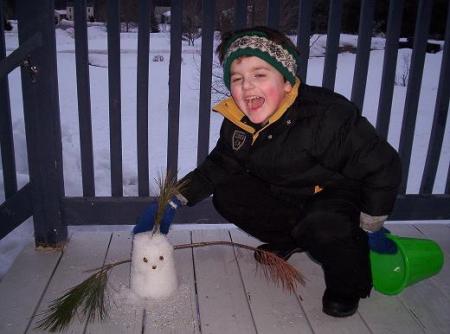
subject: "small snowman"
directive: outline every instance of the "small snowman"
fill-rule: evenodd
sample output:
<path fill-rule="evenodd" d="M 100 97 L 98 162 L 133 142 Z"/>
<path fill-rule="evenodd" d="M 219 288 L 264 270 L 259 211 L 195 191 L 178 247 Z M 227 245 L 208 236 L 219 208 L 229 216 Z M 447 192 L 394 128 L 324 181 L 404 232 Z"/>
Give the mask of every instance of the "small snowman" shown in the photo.
<path fill-rule="evenodd" d="M 157 201 L 153 201 L 138 220 L 136 225 L 133 230 L 134 235 L 131 262 L 131 267 L 130 288 L 137 295 L 142 298 L 164 299 L 170 296 L 177 290 L 178 284 L 174 258 L 174 249 L 166 237 L 175 214 L 175 210 L 182 204 L 176 196 L 167 197 L 168 194 L 162 194 Z"/>
<path fill-rule="evenodd" d="M 172 246 L 165 235 L 161 233 L 145 232 L 134 235 L 133 244 L 130 287 L 132 291 L 142 298 L 149 298 L 160 299 L 168 297 L 176 291 L 178 285 L 174 259 L 174 250 Z"/>

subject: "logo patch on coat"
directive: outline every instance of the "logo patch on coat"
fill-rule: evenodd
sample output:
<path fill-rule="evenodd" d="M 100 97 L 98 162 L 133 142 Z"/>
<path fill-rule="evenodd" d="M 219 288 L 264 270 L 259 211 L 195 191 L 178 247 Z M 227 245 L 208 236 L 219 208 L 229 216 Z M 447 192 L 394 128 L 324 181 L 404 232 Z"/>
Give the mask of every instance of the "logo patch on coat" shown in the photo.
<path fill-rule="evenodd" d="M 235 130 L 232 137 L 232 146 L 233 150 L 238 151 L 244 144 L 246 140 L 246 136 L 247 137 L 245 132 L 239 130 Z"/>

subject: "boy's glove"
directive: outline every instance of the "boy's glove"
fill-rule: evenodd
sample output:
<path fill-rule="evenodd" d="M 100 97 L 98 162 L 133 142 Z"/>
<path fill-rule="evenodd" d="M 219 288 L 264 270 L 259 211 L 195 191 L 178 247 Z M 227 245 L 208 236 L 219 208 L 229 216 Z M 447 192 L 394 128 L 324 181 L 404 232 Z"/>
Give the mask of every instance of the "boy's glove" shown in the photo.
<path fill-rule="evenodd" d="M 390 232 L 382 226 L 387 218 L 387 215 L 383 216 L 372 216 L 361 211 L 360 218 L 360 226 L 363 230 L 367 232 L 368 237 L 368 241 L 370 249 L 375 252 L 385 254 L 393 254 L 397 252 L 397 245 L 391 239 L 387 238 L 386 234 Z"/>
<path fill-rule="evenodd" d="M 372 216 L 361 211 L 360 216 L 360 228 L 367 232 L 375 232 L 379 231 L 382 227 L 388 216 L 387 215 L 381 216 Z"/>
<path fill-rule="evenodd" d="M 154 199 L 139 218 L 133 230 L 133 234 L 150 231 L 153 229 L 155 221 L 156 214 L 158 207 L 158 202 Z M 161 220 L 160 227 L 160 232 L 164 234 L 168 233 L 170 226 L 174 218 L 176 209 L 183 204 L 175 195 L 165 207 L 163 216 Z"/>
<path fill-rule="evenodd" d="M 395 254 L 397 251 L 397 245 L 391 239 L 387 238 L 386 234 L 390 233 L 390 231 L 383 227 L 379 231 L 373 232 L 367 232 L 369 246 L 372 251 L 383 254 Z"/>

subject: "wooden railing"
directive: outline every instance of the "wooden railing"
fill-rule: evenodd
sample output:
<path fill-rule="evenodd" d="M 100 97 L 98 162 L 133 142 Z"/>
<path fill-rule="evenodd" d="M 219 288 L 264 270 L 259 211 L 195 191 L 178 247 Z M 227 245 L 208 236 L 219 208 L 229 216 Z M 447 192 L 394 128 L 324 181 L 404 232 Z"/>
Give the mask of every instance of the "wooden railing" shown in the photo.
<path fill-rule="evenodd" d="M 109 0 L 107 12 L 110 146 L 111 162 L 111 197 L 98 197 L 95 192 L 90 87 L 86 23 L 85 0 L 75 1 L 75 46 L 83 195 L 79 197 L 66 197 L 63 189 L 62 150 L 60 129 L 53 0 L 31 1 L 17 0 L 17 10 L 20 47 L 6 58 L 3 26 L 0 30 L 0 134 L 5 201 L 0 207 L 0 239 L 32 214 L 34 219 L 36 243 L 55 245 L 67 238 L 67 225 L 114 224 L 126 224 L 135 219 L 149 201 L 148 97 L 150 1 L 139 0 L 139 16 L 137 78 L 137 112 L 138 197 L 123 197 L 120 54 L 120 0 Z M 447 19 L 440 75 L 430 142 L 419 194 L 405 194 L 412 148 L 431 13 L 432 1 L 420 0 L 418 7 L 415 34 L 399 149 L 405 169 L 401 192 L 391 219 L 450 219 L 450 189 L 448 176 L 444 194 L 431 194 L 441 154 L 450 93 L 450 19 Z M 160 126 L 168 126 L 167 170 L 176 171 L 180 165 L 178 160 L 183 0 L 172 0 L 171 5 L 168 123 Z M 209 151 L 211 87 L 216 0 L 202 0 L 202 35 L 197 164 L 204 160 Z M 399 37 L 404 0 L 390 1 L 381 87 L 376 126 L 382 136 L 387 137 L 392 104 Z M 22 81 L 29 162 L 30 183 L 18 191 L 17 186 L 7 74 L 17 66 L 22 66 Z M 375 0 L 362 0 L 361 5 L 357 53 L 350 100 L 362 109 L 365 94 Z M 332 0 L 329 9 L 328 34 L 322 85 L 333 90 L 335 82 L 343 0 Z M 297 45 L 302 56 L 298 72 L 299 78 L 306 79 L 309 50 L 313 1 L 298 0 Z M 206 200 L 193 208 L 181 209 L 175 223 L 215 223 L 224 221 L 213 209 L 210 201 Z M 277 28 L 280 21 L 280 1 L 267 0 L 267 25 Z M 247 9 L 246 1 L 235 0 L 234 28 L 246 27 Z"/>

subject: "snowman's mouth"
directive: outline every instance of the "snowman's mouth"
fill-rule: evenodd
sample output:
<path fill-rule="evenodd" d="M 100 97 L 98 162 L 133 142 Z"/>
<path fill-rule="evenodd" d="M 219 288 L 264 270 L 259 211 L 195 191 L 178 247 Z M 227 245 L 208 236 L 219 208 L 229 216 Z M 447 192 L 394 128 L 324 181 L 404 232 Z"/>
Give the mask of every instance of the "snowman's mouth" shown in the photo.
<path fill-rule="evenodd" d="M 262 97 L 256 96 L 253 96 L 246 98 L 245 101 L 249 109 L 254 110 L 259 108 L 265 103 L 265 99 Z"/>

